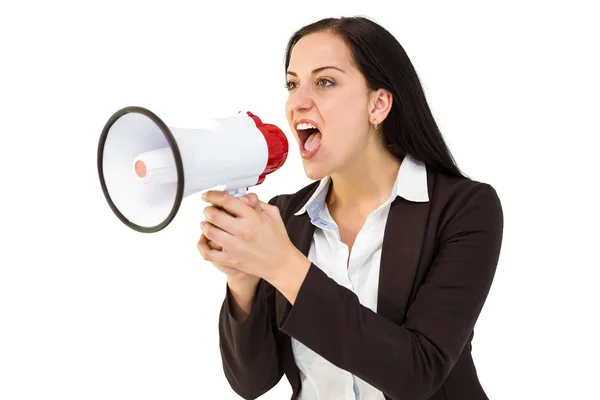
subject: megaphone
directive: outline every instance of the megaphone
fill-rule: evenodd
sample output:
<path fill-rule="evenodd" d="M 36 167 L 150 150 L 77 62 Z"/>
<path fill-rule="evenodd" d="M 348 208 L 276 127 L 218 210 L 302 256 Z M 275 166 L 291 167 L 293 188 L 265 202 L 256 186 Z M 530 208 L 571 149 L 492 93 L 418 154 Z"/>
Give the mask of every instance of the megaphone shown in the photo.
<path fill-rule="evenodd" d="M 170 224 L 175 217 L 184 198 L 192 194 L 224 184 L 224 190 L 235 196 L 244 195 L 249 187 L 261 184 L 267 175 L 282 167 L 286 160 L 289 146 L 285 134 L 275 125 L 263 123 L 260 118 L 250 112 L 241 113 L 224 118 L 209 120 L 206 125 L 196 129 L 168 127 L 157 115 L 144 107 L 130 106 L 116 111 L 105 124 L 100 137 L 97 156 L 97 165 L 100 182 L 105 198 L 113 212 L 125 225 L 139 232 L 148 233 L 158 232 Z"/>

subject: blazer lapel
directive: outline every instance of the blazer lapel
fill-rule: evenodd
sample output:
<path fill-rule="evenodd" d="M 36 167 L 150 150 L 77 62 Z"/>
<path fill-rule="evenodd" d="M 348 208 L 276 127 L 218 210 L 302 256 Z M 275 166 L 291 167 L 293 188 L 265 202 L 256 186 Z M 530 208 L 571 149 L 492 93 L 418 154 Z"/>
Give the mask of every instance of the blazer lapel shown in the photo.
<path fill-rule="evenodd" d="M 287 216 L 286 227 L 290 240 L 304 255 L 308 257 L 309 252 L 315 227 L 310 221 L 309 214 L 305 213 L 298 216 L 290 215 Z M 291 309 L 291 303 L 277 290 L 275 290 L 275 298 L 276 318 L 277 326 L 279 327 L 283 318 Z M 316 189 L 317 185 L 313 189 L 308 192 L 302 201 L 302 205 L 306 202 Z M 295 204 L 294 207 L 290 207 L 289 214 L 297 212 Z"/>
<path fill-rule="evenodd" d="M 399 196 L 392 202 L 386 224 L 382 248 L 377 305 L 377 313 L 389 320 L 399 325 L 403 322 L 410 297 L 413 289 L 416 272 L 421 258 L 421 253 L 433 192 L 434 174 L 428 167 L 427 174 L 429 202 L 411 202 Z"/>

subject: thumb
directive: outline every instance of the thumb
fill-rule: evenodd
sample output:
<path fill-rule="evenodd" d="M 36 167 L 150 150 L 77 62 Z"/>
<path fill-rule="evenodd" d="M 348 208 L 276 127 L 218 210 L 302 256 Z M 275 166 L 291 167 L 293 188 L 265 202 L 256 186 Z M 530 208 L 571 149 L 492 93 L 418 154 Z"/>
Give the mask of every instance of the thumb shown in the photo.
<path fill-rule="evenodd" d="M 241 200 L 246 204 L 257 211 L 261 211 L 260 202 L 257 195 L 254 193 L 249 193 L 241 197 Z"/>

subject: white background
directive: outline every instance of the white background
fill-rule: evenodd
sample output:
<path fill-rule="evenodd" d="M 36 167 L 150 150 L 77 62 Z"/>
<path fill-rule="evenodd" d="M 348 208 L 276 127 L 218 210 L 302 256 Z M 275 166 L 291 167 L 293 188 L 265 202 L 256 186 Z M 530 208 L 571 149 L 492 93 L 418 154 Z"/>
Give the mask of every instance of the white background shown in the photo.
<path fill-rule="evenodd" d="M 308 183 L 283 110 L 285 99 L 283 60 L 287 38 L 300 26 L 326 16 L 365 15 L 387 27 L 405 47 L 423 82 L 430 105 L 460 167 L 474 179 L 494 185 L 504 205 L 505 237 L 496 280 L 475 331 L 474 356 L 482 384 L 492 399 L 589 399 L 598 397 L 598 268 L 598 190 L 597 165 L 600 32 L 595 2 L 504 1 L 500 2 L 346 2 L 305 1 L 264 6 L 257 2 L 106 1 L 100 2 L 3 2 L 0 8 L 0 129 L 1 246 L 0 257 L 0 399 L 238 399 L 222 373 L 216 324 L 225 289 L 225 276 L 202 259 L 195 248 L 204 206 L 198 194 L 185 199 L 175 221 L 162 232 L 147 236 L 128 229 L 113 215 L 102 195 L 96 169 L 97 141 L 105 122 L 116 109 L 133 104 L 150 108 L 171 126 L 192 127 L 200 121 L 249 110 L 284 129 L 293 146 L 286 165 L 253 190 L 264 201 L 279 193 L 292 193 Z M 286 399 L 292 393 L 286 378 L 261 399 Z"/>

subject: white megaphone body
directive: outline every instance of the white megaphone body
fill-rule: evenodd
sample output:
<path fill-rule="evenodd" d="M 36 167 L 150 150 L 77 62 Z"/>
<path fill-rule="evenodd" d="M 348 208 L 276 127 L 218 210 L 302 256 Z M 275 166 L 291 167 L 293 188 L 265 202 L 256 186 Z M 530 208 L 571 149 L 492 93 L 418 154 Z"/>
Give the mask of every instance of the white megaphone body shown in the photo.
<path fill-rule="evenodd" d="M 99 143 L 97 161 L 99 177 L 104 195 L 112 210 L 122 222 L 134 230 L 147 233 L 156 232 L 163 229 L 173 220 L 179 209 L 182 199 L 192 194 L 222 185 L 225 191 L 237 196 L 245 194 L 248 187 L 261 184 L 267 175 L 280 168 L 285 162 L 288 152 L 288 142 L 284 133 L 276 125 L 266 124 L 250 112 L 208 121 L 207 125 L 196 129 L 169 127 L 151 111 L 141 107 L 125 107 L 111 116 L 102 131 Z"/>

